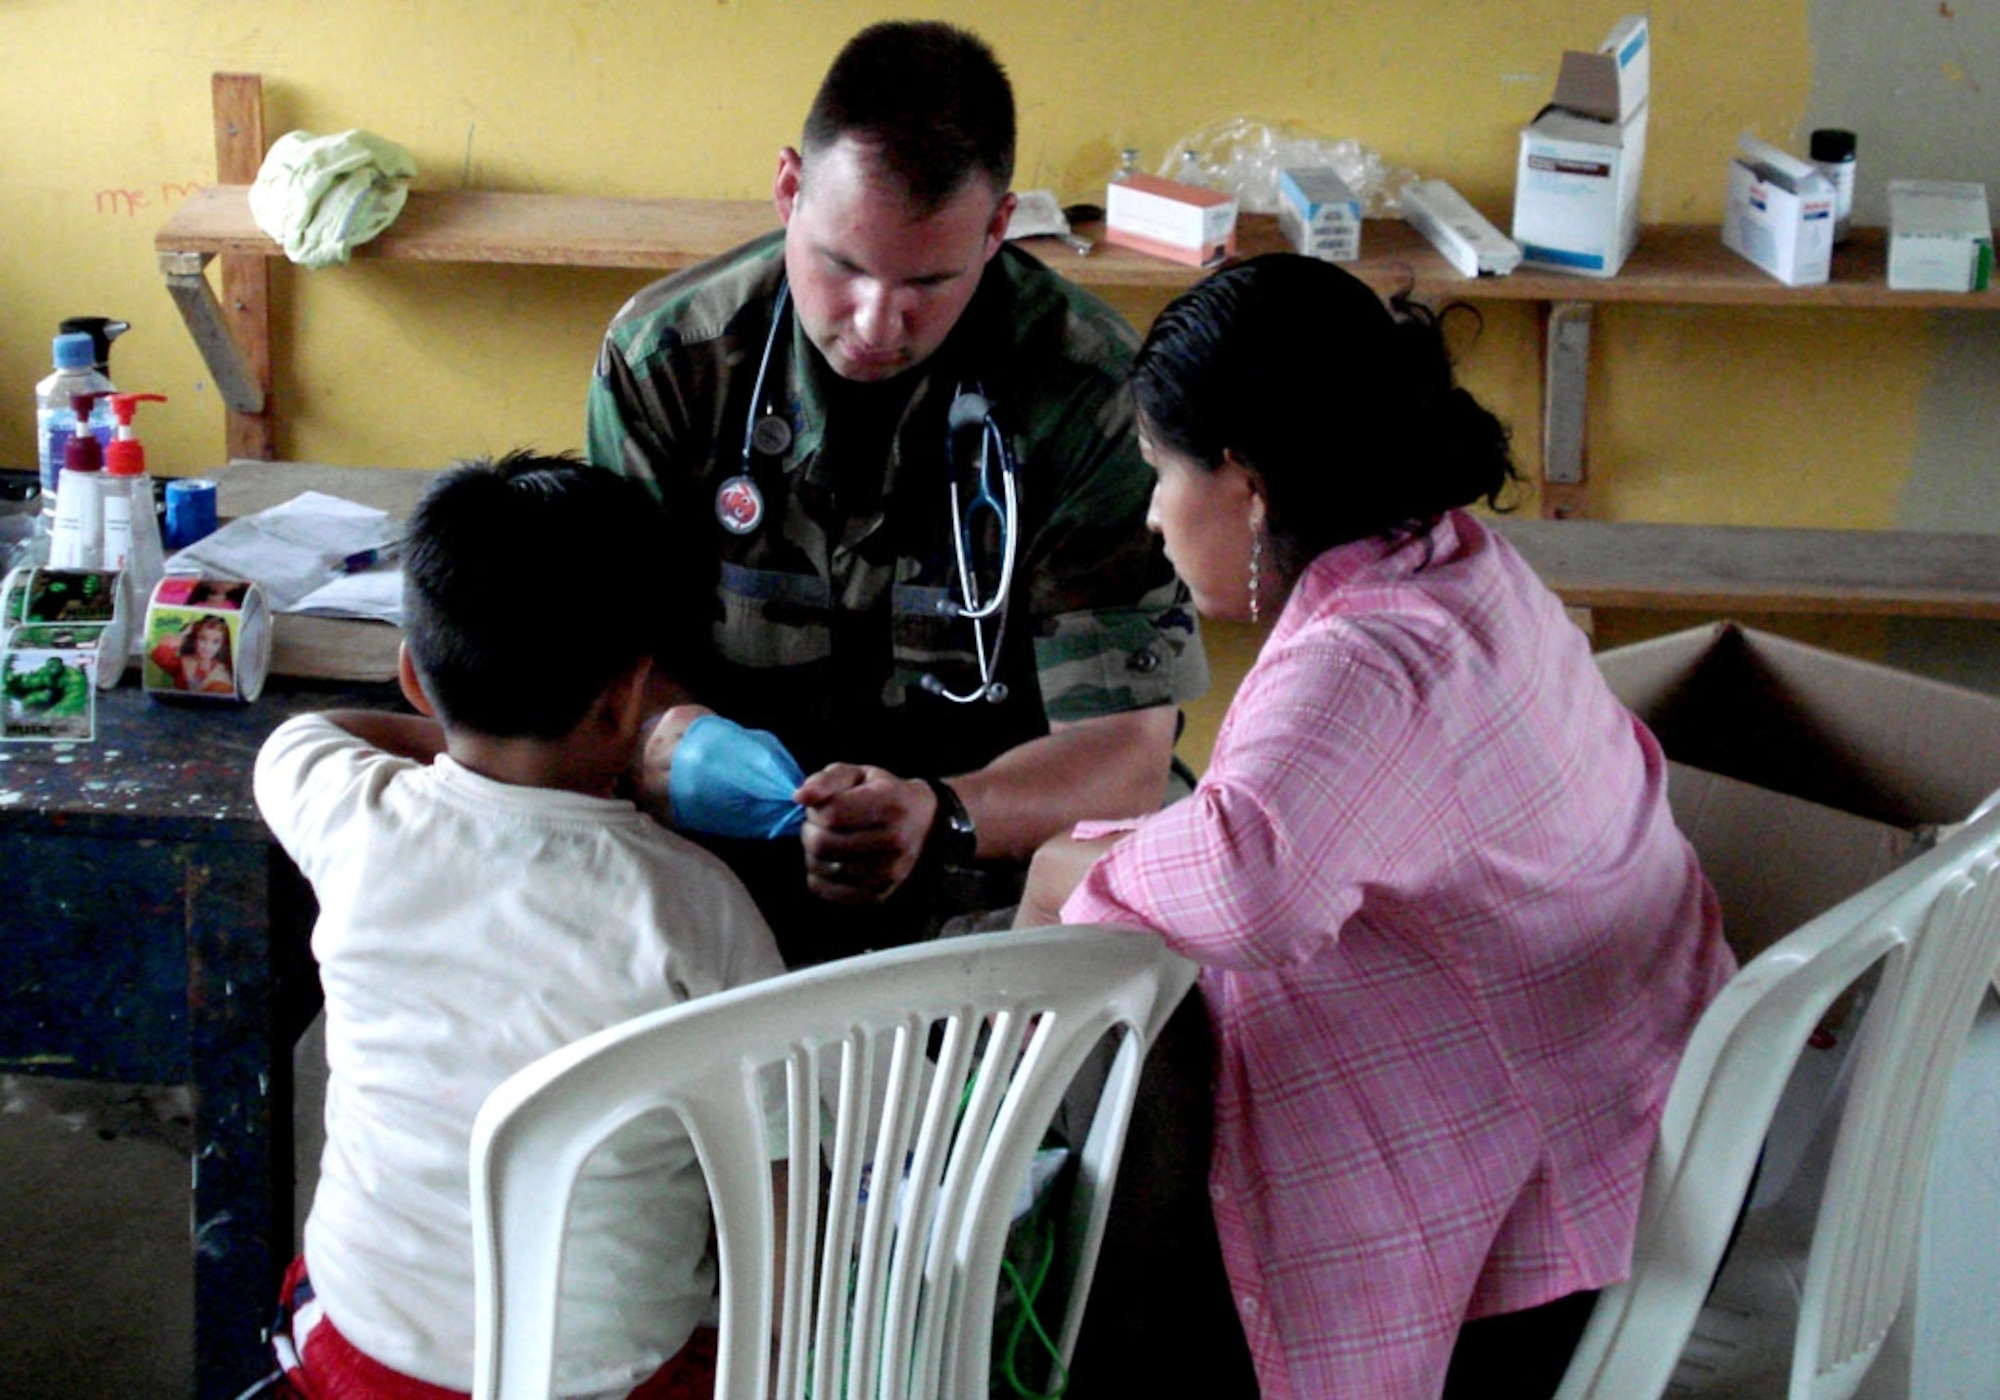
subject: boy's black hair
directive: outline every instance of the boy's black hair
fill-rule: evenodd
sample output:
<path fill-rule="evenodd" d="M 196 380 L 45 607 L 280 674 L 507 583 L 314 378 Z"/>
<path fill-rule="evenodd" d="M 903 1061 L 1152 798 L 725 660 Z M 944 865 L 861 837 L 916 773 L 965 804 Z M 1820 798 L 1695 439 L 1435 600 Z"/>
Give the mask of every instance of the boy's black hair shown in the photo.
<path fill-rule="evenodd" d="M 662 516 L 642 484 L 570 457 L 514 452 L 498 460 L 480 459 L 458 463 L 431 486 L 411 519 L 403 556 L 406 641 L 428 698 L 445 725 L 495 737 L 558 738 L 572 731 L 612 681 L 642 656 L 658 656 L 663 614 L 671 603 L 664 567 Z"/>
<path fill-rule="evenodd" d="M 976 171 L 991 179 L 996 195 L 1011 187 L 1017 135 L 1012 88 L 993 51 L 975 34 L 940 21 L 886 21 L 869 26 L 850 39 L 832 64 L 810 108 L 802 136 L 810 188 L 812 158 L 846 136 L 873 146 L 887 169 L 902 181 L 914 213 L 928 216 L 953 198 Z"/>

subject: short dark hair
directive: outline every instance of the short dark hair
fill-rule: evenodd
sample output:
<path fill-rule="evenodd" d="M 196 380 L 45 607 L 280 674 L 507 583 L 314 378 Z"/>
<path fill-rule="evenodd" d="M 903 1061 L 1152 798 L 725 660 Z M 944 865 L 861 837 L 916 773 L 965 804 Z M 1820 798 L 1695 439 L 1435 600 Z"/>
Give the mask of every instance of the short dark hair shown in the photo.
<path fill-rule="evenodd" d="M 1515 475 L 1504 424 L 1457 383 L 1436 316 L 1401 295 L 1387 305 L 1368 285 L 1334 264 L 1294 254 L 1266 254 L 1222 270 L 1177 297 L 1154 321 L 1136 359 L 1131 381 L 1142 433 L 1211 471 L 1222 465 L 1225 449 L 1259 474 L 1265 487 L 1266 529 L 1282 567 L 1295 574 L 1322 551 L 1353 540 L 1423 528 L 1446 510 L 1483 500 L 1494 506 Z"/>
<path fill-rule="evenodd" d="M 873 147 L 887 170 L 903 184 L 914 213 L 929 214 L 953 198 L 975 172 L 985 174 L 1001 194 L 1012 182 L 1016 140 L 1014 100 L 1007 75 L 990 48 L 974 34 L 940 21 L 884 21 L 863 29 L 847 43 L 832 64 L 810 108 L 804 128 L 803 147 L 808 160 L 847 136 Z"/>
<path fill-rule="evenodd" d="M 569 457 L 515 452 L 497 461 L 481 458 L 458 463 L 431 485 L 411 519 L 404 554 L 405 637 L 426 695 L 446 725 L 496 737 L 558 738 L 574 730 L 609 684 L 643 656 L 657 656 L 663 611 L 671 605 L 664 568 L 662 519 L 658 505 L 640 483 Z"/>

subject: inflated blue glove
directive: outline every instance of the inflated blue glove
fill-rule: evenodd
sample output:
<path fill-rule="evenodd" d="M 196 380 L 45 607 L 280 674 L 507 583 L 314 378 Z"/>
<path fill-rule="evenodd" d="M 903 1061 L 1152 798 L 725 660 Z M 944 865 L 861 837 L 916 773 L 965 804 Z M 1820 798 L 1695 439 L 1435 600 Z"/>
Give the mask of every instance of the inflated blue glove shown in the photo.
<path fill-rule="evenodd" d="M 673 823 L 676 829 L 734 838 L 775 839 L 796 833 L 804 824 L 804 808 L 791 797 L 804 778 L 803 770 L 777 737 L 768 731 L 748 729 L 719 715 L 704 715 L 688 727 L 673 752 L 668 784 Z"/>

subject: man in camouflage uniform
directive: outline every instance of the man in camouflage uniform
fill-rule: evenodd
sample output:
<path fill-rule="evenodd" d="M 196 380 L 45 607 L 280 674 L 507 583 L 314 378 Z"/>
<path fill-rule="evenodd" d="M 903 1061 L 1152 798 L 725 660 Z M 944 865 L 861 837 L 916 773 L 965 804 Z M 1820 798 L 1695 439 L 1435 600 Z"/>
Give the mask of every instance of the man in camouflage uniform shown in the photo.
<path fill-rule="evenodd" d="M 588 457 L 654 485 L 670 516 L 676 634 L 669 659 L 694 697 L 740 723 L 776 732 L 807 772 L 800 843 L 715 843 L 760 899 L 791 962 L 811 961 L 916 935 L 959 909 L 1011 903 L 1019 886 L 991 876 L 1018 870 L 1041 841 L 1083 817 L 1131 815 L 1157 806 L 1165 789 L 1180 702 L 1206 686 L 1206 669 L 1186 595 L 1143 522 L 1152 478 L 1138 454 L 1122 381 L 1137 339 L 1110 308 L 1005 242 L 1014 141 L 1013 100 L 1004 74 L 980 40 L 940 24 L 887 23 L 862 31 L 835 61 L 808 117 L 802 149 L 782 152 L 773 191 L 784 230 L 649 287 L 621 310 L 605 338 L 588 399 Z M 1004 614 L 975 624 L 952 610 L 962 598 L 949 492 L 967 509 L 984 437 L 983 400 L 1018 461 L 1017 561 Z M 994 512 L 972 514 L 972 567 L 990 594 L 1002 555 Z"/>

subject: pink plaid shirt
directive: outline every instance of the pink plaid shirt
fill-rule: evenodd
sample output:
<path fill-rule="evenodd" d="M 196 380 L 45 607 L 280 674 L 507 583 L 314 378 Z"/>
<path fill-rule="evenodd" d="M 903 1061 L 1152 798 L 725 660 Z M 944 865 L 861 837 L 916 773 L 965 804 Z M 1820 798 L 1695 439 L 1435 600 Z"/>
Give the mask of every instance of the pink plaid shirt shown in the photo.
<path fill-rule="evenodd" d="M 1627 1271 L 1645 1162 L 1677 1058 L 1698 1015 L 1733 970 L 1714 896 L 1668 812 L 1662 755 L 1652 735 L 1607 691 L 1581 634 L 1513 549 L 1467 514 L 1451 513 L 1425 538 L 1337 547 L 1311 564 L 1234 699 L 1196 793 L 1145 821 L 1093 869 L 1063 910 L 1065 920 L 1143 925 L 1204 966 L 1202 985 L 1219 1046 L 1211 1194 L 1224 1253 L 1265 1400 L 1436 1396 L 1462 1320 L 1522 1309 L 1617 1280 Z"/>

